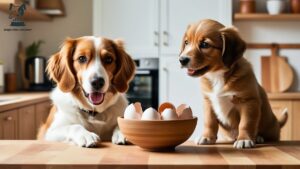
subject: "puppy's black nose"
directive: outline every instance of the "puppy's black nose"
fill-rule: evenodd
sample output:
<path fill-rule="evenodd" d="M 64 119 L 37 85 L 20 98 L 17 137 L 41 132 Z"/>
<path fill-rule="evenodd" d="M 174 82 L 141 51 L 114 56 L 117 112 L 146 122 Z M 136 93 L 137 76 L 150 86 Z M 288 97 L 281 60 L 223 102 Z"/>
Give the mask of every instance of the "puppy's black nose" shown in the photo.
<path fill-rule="evenodd" d="M 181 56 L 179 60 L 182 66 L 185 66 L 189 63 L 190 59 L 189 57 L 183 56 L 182 57 Z"/>
<path fill-rule="evenodd" d="M 104 85 L 105 84 L 105 80 L 101 77 L 94 77 L 91 82 L 92 87 L 96 90 L 97 90 L 101 89 Z"/>

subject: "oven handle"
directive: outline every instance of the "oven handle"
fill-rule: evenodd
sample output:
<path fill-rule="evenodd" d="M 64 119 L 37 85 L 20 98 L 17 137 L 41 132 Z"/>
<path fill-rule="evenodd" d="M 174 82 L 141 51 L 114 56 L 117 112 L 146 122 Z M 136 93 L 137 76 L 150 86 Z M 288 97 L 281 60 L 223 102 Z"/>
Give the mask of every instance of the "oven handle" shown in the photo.
<path fill-rule="evenodd" d="M 141 75 L 149 75 L 150 73 L 150 71 L 148 70 L 138 70 L 137 69 L 136 74 Z"/>

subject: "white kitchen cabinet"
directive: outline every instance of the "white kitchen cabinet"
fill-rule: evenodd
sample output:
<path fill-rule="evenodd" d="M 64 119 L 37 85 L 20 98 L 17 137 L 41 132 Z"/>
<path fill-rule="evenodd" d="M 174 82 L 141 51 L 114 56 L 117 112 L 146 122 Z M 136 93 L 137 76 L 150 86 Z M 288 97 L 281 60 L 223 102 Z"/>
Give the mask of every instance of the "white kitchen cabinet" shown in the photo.
<path fill-rule="evenodd" d="M 183 34 L 188 24 L 196 22 L 202 19 L 208 18 L 217 20 L 226 25 L 231 25 L 232 21 L 232 12 L 231 1 L 221 0 L 94 0 L 93 11 L 94 9 L 93 18 L 94 23 L 93 28 L 93 33 L 97 36 L 102 36 L 110 38 L 120 38 L 125 41 L 126 49 L 133 58 L 169 56 L 177 55 L 179 52 Z"/>
<path fill-rule="evenodd" d="M 159 89 L 160 103 L 168 101 L 176 105 L 177 106 L 183 103 L 190 105 L 193 111 L 194 116 L 198 116 L 198 124 L 193 136 L 191 137 L 193 138 L 197 135 L 199 135 L 202 130 L 203 126 L 203 100 L 200 88 L 200 79 L 191 77 L 187 75 L 186 69 L 181 69 L 178 57 L 179 56 L 168 56 L 160 58 L 160 63 L 159 82 L 160 80 Z"/>
<path fill-rule="evenodd" d="M 135 58 L 140 57 L 158 57 L 159 29 L 159 21 L 158 23 L 159 15 L 159 0 L 94 0 L 94 4 L 93 7 L 94 11 L 93 18 L 94 22 L 93 31 L 94 35 L 98 36 L 102 36 L 115 39 L 116 38 L 124 39 L 125 43 L 126 49 L 131 56 Z"/>
<path fill-rule="evenodd" d="M 161 56 L 171 55 L 178 54 L 181 48 L 182 38 L 187 27 L 190 23 L 194 23 L 200 20 L 208 18 L 216 20 L 226 25 L 232 25 L 232 8 L 231 1 L 223 0 L 161 0 L 160 16 L 161 16 L 160 32 L 161 42 Z"/>

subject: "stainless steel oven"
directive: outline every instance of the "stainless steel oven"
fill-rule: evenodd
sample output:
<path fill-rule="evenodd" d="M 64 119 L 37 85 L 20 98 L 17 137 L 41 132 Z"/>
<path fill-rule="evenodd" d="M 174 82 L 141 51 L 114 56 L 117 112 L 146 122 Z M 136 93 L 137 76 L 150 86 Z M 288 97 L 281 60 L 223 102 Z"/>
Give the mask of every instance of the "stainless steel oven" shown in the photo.
<path fill-rule="evenodd" d="M 156 109 L 158 108 L 158 77 L 159 73 L 158 71 L 159 63 L 158 58 L 141 58 L 143 59 L 139 59 L 135 60 L 136 66 L 137 68 L 135 76 L 130 85 L 129 89 L 127 93 L 127 97 L 130 103 L 139 102 L 141 102 L 144 111 L 147 107 L 152 107 Z"/>

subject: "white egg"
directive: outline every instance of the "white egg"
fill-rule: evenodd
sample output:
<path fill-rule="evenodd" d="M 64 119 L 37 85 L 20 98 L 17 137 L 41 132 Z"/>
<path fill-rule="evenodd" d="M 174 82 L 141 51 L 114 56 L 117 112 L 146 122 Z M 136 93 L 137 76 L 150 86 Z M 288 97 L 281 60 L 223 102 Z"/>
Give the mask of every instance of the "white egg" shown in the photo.
<path fill-rule="evenodd" d="M 124 119 L 137 119 L 137 120 L 141 119 L 141 113 L 139 113 L 136 109 L 135 105 L 134 104 L 130 104 L 125 110 L 124 115 Z"/>
<path fill-rule="evenodd" d="M 190 107 L 185 104 L 181 104 L 177 109 L 177 112 L 179 119 L 192 119 L 193 117 L 192 111 Z"/>
<path fill-rule="evenodd" d="M 142 115 L 141 120 L 160 120 L 161 118 L 160 114 L 154 109 L 151 107 L 147 109 L 146 109 Z"/>
<path fill-rule="evenodd" d="M 178 116 L 174 110 L 170 108 L 166 108 L 166 110 L 165 108 L 161 115 L 162 116 L 162 120 L 177 120 L 178 118 Z"/>

